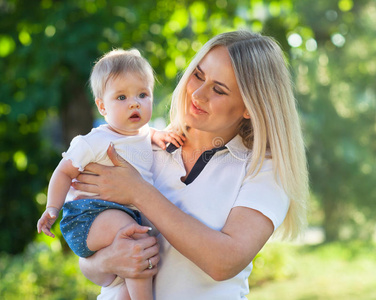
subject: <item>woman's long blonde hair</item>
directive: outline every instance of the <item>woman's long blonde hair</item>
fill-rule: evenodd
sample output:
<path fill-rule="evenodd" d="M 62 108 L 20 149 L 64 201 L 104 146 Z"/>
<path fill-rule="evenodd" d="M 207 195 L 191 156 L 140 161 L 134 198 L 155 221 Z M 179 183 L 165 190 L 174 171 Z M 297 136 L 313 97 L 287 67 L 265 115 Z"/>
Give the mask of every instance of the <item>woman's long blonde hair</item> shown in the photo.
<path fill-rule="evenodd" d="M 248 175 L 255 176 L 259 171 L 264 160 L 269 152 L 272 156 L 276 179 L 280 182 L 290 200 L 290 206 L 285 220 L 278 231 L 282 233 L 284 238 L 295 238 L 304 227 L 306 218 L 306 200 L 308 196 L 308 176 L 304 144 L 289 72 L 286 65 L 282 51 L 279 46 L 272 38 L 242 30 L 238 31 L 223 33 L 209 40 L 195 56 L 182 77 L 173 94 L 170 114 L 171 126 L 180 132 L 186 132 L 185 123 L 186 86 L 190 76 L 198 64 L 211 49 L 218 46 L 223 46 L 227 48 L 230 56 L 237 81 L 244 103 L 250 115 L 250 119 L 243 119 L 240 125 L 239 134 L 242 138 L 245 146 L 253 151 L 250 159 Z"/>

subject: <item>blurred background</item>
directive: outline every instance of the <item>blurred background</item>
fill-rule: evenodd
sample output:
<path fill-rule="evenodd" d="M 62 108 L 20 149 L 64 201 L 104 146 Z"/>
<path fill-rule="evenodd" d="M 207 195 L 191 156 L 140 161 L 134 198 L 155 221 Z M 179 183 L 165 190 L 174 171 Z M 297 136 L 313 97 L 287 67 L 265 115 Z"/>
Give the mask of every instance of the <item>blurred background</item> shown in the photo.
<path fill-rule="evenodd" d="M 0 295 L 0 299 L 95 299 L 100 289 L 85 279 L 78 268 L 77 259 L 64 243 L 57 225 L 53 229 L 57 236 L 54 240 L 36 233 L 36 223 L 45 206 L 48 180 L 70 141 L 76 134 L 85 134 L 101 120 L 95 109 L 88 83 L 91 68 L 98 57 L 114 48 L 138 48 L 155 70 L 159 82 L 156 86 L 152 124 L 160 128 L 168 123 L 168 113 L 171 94 L 182 72 L 194 54 L 209 39 L 218 33 L 244 28 L 272 36 L 281 44 L 290 65 L 295 85 L 295 92 L 304 130 L 309 166 L 311 191 L 308 230 L 300 241 L 293 243 L 270 242 L 256 258 L 250 282 L 250 299 L 376 299 L 376 260 L 375 256 L 376 216 L 376 2 L 371 0 L 284 0 L 280 1 L 242 0 L 173 1 L 167 0 L 134 1 L 76 0 L 0 0 Z"/>

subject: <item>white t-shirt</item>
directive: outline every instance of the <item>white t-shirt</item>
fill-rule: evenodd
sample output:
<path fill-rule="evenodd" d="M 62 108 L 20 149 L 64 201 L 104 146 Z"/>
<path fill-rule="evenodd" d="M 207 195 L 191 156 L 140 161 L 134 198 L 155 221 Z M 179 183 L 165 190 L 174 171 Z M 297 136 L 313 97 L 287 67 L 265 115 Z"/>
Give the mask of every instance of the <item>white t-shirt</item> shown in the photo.
<path fill-rule="evenodd" d="M 73 165 L 79 169 L 79 171 L 83 171 L 86 165 L 93 162 L 108 166 L 114 166 L 107 154 L 107 149 L 112 141 L 118 154 L 125 159 L 137 169 L 146 181 L 153 183 L 151 168 L 153 163 L 153 154 L 150 135 L 150 129 L 148 125 L 143 126 L 140 130 L 138 135 L 130 136 L 126 136 L 113 131 L 105 124 L 91 130 L 91 132 L 84 136 L 80 135 L 75 137 L 71 142 L 69 149 L 63 155 L 64 159 L 71 160 Z M 80 195 L 88 197 L 92 196 L 93 194 L 78 191 L 71 187 L 65 201 L 70 201 Z"/>
<path fill-rule="evenodd" d="M 186 174 L 181 155 L 181 147 L 170 154 L 161 150 L 155 151 L 153 169 L 155 187 L 168 199 L 183 211 L 199 220 L 207 226 L 218 231 L 222 229 L 232 208 L 239 206 L 251 208 L 259 211 L 271 220 L 276 230 L 283 221 L 289 208 L 289 201 L 284 191 L 276 182 L 273 171 L 272 159 L 266 160 L 257 176 L 251 179 L 243 180 L 247 172 L 248 160 L 251 153 L 243 144 L 240 136 L 237 136 L 226 145 L 226 149 L 219 151 L 211 158 L 202 171 L 193 182 L 187 185 L 179 179 Z M 159 300 L 205 300 L 209 299 L 224 300 L 246 299 L 246 296 L 249 292 L 248 279 L 252 269 L 252 264 L 248 265 L 244 270 L 231 279 L 219 282 L 215 281 L 192 262 L 177 251 L 163 236 L 159 234 L 160 252 L 161 260 L 158 266 L 159 271 L 154 280 L 154 299 Z M 114 283 L 108 287 L 102 289 L 103 297 L 107 289 L 112 290 Z M 111 299 L 109 298 L 99 297 L 98 299 Z"/>

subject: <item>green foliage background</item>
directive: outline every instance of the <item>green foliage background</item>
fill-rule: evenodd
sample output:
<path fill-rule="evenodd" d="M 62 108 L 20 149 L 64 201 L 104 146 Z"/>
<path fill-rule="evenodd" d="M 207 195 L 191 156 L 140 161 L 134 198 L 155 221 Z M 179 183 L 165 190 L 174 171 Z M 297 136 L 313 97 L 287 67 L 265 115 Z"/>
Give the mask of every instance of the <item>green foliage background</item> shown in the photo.
<path fill-rule="evenodd" d="M 156 87 L 153 118 L 162 117 L 167 119 L 170 96 L 182 71 L 195 53 L 209 38 L 221 32 L 244 28 L 276 37 L 285 52 L 294 78 L 296 96 L 303 123 L 311 180 L 311 208 L 309 216 L 310 225 L 322 227 L 327 241 L 360 239 L 370 241 L 375 234 L 376 182 L 375 156 L 376 150 L 376 46 L 375 39 L 376 17 L 376 2 L 369 0 L 280 0 L 239 0 L 180 1 L 162 0 L 136 1 L 75 0 L 58 1 L 0 0 L 0 252 L 11 254 L 22 253 L 32 241 L 47 242 L 45 238 L 36 237 L 35 224 L 45 204 L 48 180 L 61 155 L 74 135 L 87 133 L 97 117 L 87 83 L 93 62 L 105 52 L 117 47 L 137 47 L 151 63 L 156 72 L 159 83 Z"/>

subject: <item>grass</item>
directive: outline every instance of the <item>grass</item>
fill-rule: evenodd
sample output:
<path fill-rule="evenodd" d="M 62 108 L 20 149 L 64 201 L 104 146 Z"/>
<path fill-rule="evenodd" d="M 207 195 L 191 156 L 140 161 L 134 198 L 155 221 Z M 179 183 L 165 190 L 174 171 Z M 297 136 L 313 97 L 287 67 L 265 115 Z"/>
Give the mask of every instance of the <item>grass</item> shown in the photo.
<path fill-rule="evenodd" d="M 13 300 L 65 300 L 63 299 L 88 300 L 95 299 L 100 292 L 100 288 L 89 281 L 83 276 L 78 267 L 78 259 L 71 251 L 67 254 L 63 254 L 60 248 L 49 247 L 45 244 L 39 243 L 32 243 L 22 255 L 11 256 L 4 253 L 0 255 L 0 299 Z M 59 243 L 56 240 L 55 245 Z"/>
<path fill-rule="evenodd" d="M 286 268 L 290 270 L 289 275 L 284 278 L 259 284 L 253 282 L 248 299 L 267 300 L 275 299 L 282 300 L 335 300 L 339 299 L 344 300 L 367 300 L 376 299 L 376 258 L 374 254 L 376 249 L 374 245 L 353 242 L 348 244 L 343 244 L 337 243 L 318 246 L 281 246 L 283 252 L 287 247 L 290 253 L 287 262 Z M 259 270 L 255 267 L 256 276 Z M 266 247 L 265 251 L 269 251 Z"/>
<path fill-rule="evenodd" d="M 249 300 L 315 300 L 338 300 L 369 300 L 376 299 L 376 266 L 375 245 L 371 243 L 362 243 L 354 241 L 350 243 L 337 243 L 315 246 L 274 243 L 267 244 L 260 254 L 255 259 L 253 272 L 250 278 L 250 289 Z M 53 299 L 95 299 L 101 289 L 86 280 L 79 270 L 77 258 L 73 253 L 63 254 L 56 240 L 49 247 L 44 243 L 32 243 L 24 254 L 15 256 L 0 253 L 0 299 L 14 300 Z"/>

